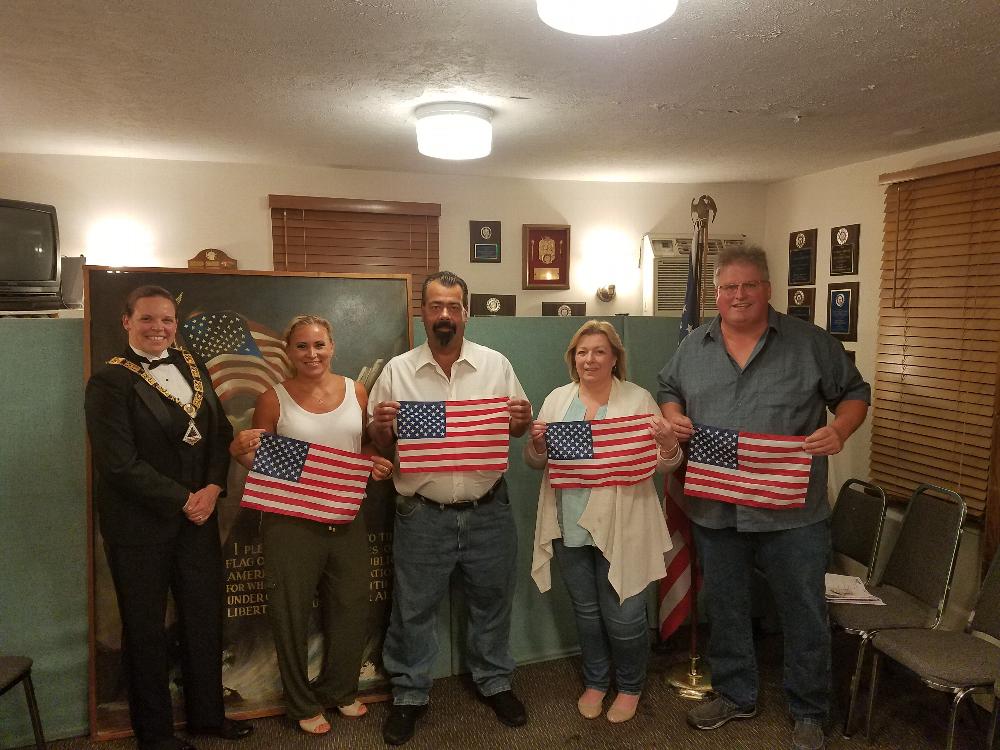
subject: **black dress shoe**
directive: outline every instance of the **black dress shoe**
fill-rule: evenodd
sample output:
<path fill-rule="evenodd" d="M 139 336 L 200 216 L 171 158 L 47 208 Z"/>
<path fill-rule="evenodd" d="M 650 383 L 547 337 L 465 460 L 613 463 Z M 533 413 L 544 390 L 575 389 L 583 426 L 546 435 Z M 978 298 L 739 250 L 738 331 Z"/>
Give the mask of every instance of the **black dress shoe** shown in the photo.
<path fill-rule="evenodd" d="M 513 727 L 523 726 L 527 721 L 527 714 L 524 706 L 511 690 L 506 690 L 490 696 L 483 696 L 483 700 L 492 708 L 501 722 L 508 726 Z"/>
<path fill-rule="evenodd" d="M 251 734 L 254 730 L 253 726 L 249 721 L 237 720 L 225 718 L 220 726 L 216 727 L 197 727 L 187 726 L 187 733 L 195 735 L 208 735 L 217 737 L 228 740 L 239 740 L 244 738 Z"/>
<path fill-rule="evenodd" d="M 411 705 L 393 704 L 390 709 L 388 717 L 383 727 L 383 740 L 390 745 L 402 745 L 409 741 L 414 734 L 416 722 L 427 711 L 427 705 Z"/>

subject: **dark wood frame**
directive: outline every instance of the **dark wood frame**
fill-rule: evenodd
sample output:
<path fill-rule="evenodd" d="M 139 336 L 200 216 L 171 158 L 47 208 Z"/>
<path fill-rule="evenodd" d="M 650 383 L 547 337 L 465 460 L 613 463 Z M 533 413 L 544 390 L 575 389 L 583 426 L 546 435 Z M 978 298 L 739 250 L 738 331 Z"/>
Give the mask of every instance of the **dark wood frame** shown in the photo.
<path fill-rule="evenodd" d="M 470 228 L 470 263 L 500 263 L 502 256 L 501 231 L 502 231 L 501 222 L 497 221 L 486 221 L 470 220 L 469 224 Z M 479 246 L 495 246 L 496 250 L 496 258 L 481 257 L 477 254 Z M 482 227 L 489 225 L 496 225 L 496 235 L 488 239 L 484 239 L 480 233 Z M 478 227 L 480 231 L 476 231 Z"/>
<path fill-rule="evenodd" d="M 859 294 L 859 282 L 844 282 L 836 283 L 832 282 L 828 284 L 827 299 L 827 330 L 833 336 L 841 341 L 857 342 Z M 849 330 L 845 333 L 836 333 L 831 330 L 833 309 L 832 300 L 833 294 L 838 291 L 848 291 L 851 295 L 849 310 Z"/>
<path fill-rule="evenodd" d="M 401 302 L 412 299 L 411 278 L 409 274 L 357 274 L 305 272 L 241 271 L 226 269 L 204 269 L 141 267 L 115 268 L 89 265 L 84 267 L 85 301 L 83 334 L 84 344 L 84 378 L 89 379 L 95 364 L 118 352 L 121 343 L 113 344 L 112 338 L 124 339 L 117 310 L 121 300 L 116 297 L 113 301 L 114 313 L 103 298 L 99 301 L 91 291 L 93 278 L 104 279 L 106 273 L 123 280 L 131 275 L 137 278 L 123 289 L 149 282 L 168 285 L 154 277 L 167 274 L 201 278 L 212 277 L 224 286 L 230 278 L 272 277 L 278 285 L 282 278 L 322 279 L 397 280 L 403 284 Z M 91 739 L 100 741 L 130 736 L 133 732 L 98 704 L 97 646 L 99 615 L 96 604 L 97 580 L 97 556 L 104 556 L 98 546 L 92 493 L 93 483 L 92 459 L 88 441 L 86 461 L 87 481 L 88 622 L 89 626 L 88 711 Z M 236 718 L 251 718 L 283 713 L 280 705 L 257 706 L 233 706 L 230 715 Z M 369 504 L 377 511 L 378 504 L 388 505 L 390 488 L 379 486 L 386 483 L 371 483 L 368 492 L 379 502 Z M 408 350 L 413 344 L 413 315 L 402 314 L 406 326 L 405 341 L 398 342 Z M 92 335 L 97 306 L 102 326 L 106 324 L 116 335 Z M 380 689 L 362 697 L 362 701 L 386 700 L 389 695 Z M 127 710 L 115 708 L 116 713 L 127 723 Z M 330 316 L 336 325 L 337 320 L 322 308 L 312 311 Z M 379 298 L 378 305 L 392 304 L 383 298 Z M 295 307 L 283 299 L 280 307 Z M 231 497 L 227 502 L 236 503 L 239 499 Z M 177 287 L 170 283 L 172 292 Z"/>
<path fill-rule="evenodd" d="M 815 288 L 793 287 L 787 290 L 787 300 L 786 313 L 810 322 L 815 322 Z M 803 317 L 792 312 L 796 308 L 808 308 L 808 317 Z M 799 293 L 803 293 L 805 297 L 804 301 L 800 304 L 795 302 L 794 296 Z"/>
<path fill-rule="evenodd" d="M 816 281 L 817 238 L 818 230 L 814 228 L 807 230 L 797 230 L 789 233 L 789 249 L 788 278 L 787 282 L 789 286 L 813 285 Z M 810 265 L 808 278 L 793 278 L 793 254 L 804 254 L 808 253 Z M 795 243 L 796 237 L 801 234 L 812 240 L 810 246 L 808 239 L 802 248 L 798 248 Z"/>
<path fill-rule="evenodd" d="M 536 224 L 524 224 L 522 228 L 522 290 L 568 290 L 570 286 L 569 276 L 571 251 L 570 234 L 570 225 Z M 556 260 L 550 264 L 542 263 L 538 258 L 533 256 L 535 237 L 543 233 L 553 235 L 552 239 L 557 243 Z M 559 278 L 551 280 L 535 278 L 537 269 L 556 269 Z"/>
<path fill-rule="evenodd" d="M 850 276 L 859 274 L 860 234 L 860 224 L 849 224 L 832 227 L 830 233 L 830 276 Z M 849 249 L 851 253 L 850 266 L 848 270 L 837 270 L 834 263 L 835 255 L 845 252 L 845 248 Z M 850 247 L 839 245 L 836 238 L 838 231 L 842 229 L 848 231 L 848 238 L 851 243 Z"/>

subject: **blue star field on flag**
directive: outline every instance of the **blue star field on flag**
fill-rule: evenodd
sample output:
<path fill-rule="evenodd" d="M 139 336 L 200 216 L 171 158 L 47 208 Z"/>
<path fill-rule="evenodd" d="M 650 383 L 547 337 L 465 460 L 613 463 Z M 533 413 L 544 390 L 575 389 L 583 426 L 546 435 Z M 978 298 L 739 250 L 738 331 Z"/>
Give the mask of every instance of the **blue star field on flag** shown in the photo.
<path fill-rule="evenodd" d="M 180 326 L 189 348 L 205 361 L 221 354 L 229 353 L 261 357 L 262 353 L 252 336 L 249 328 L 243 318 L 236 313 L 223 311 L 203 314 L 190 318 Z"/>
<path fill-rule="evenodd" d="M 309 443 L 299 440 L 267 433 L 263 433 L 260 439 L 260 445 L 257 450 L 252 468 L 252 471 L 272 477 L 295 482 L 299 480 L 309 451 Z"/>
<path fill-rule="evenodd" d="M 432 402 L 412 401 L 403 401 L 397 416 L 397 434 L 399 439 L 413 439 L 444 438 L 446 434 L 446 413 L 445 402 L 441 401 Z"/>

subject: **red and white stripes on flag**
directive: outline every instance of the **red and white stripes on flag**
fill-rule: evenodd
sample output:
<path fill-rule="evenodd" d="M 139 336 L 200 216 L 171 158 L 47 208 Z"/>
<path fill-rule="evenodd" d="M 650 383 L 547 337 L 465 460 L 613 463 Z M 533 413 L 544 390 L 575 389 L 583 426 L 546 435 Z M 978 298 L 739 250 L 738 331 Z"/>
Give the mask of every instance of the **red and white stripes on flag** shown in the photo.
<path fill-rule="evenodd" d="M 694 549 L 691 523 L 679 503 L 682 499 L 684 471 L 680 468 L 665 478 L 664 509 L 668 530 L 671 536 L 672 546 L 664 555 L 666 575 L 658 584 L 658 618 L 661 640 L 670 637 L 691 614 L 693 598 L 698 588 L 692 580 L 694 567 L 692 558 Z"/>
<path fill-rule="evenodd" d="M 633 485 L 650 478 L 656 470 L 658 450 L 650 428 L 650 415 L 646 414 L 587 421 L 553 422 L 546 425 L 545 437 L 547 450 L 549 482 L 554 489 L 570 489 Z"/>
<path fill-rule="evenodd" d="M 741 505 L 775 509 L 803 508 L 805 504 L 813 457 L 801 449 L 805 437 L 742 432 L 696 424 L 690 441 L 684 490 L 687 495 Z"/>
<path fill-rule="evenodd" d="M 442 401 L 402 401 L 397 416 L 397 447 L 400 472 L 429 472 L 506 471 L 508 464 L 509 432 L 508 397 Z"/>
<path fill-rule="evenodd" d="M 303 518 L 327 524 L 343 524 L 351 522 L 357 514 L 365 495 L 367 482 L 373 466 L 371 457 L 318 444 L 265 433 L 256 452 L 255 459 L 246 480 L 241 506 L 267 512 Z"/>

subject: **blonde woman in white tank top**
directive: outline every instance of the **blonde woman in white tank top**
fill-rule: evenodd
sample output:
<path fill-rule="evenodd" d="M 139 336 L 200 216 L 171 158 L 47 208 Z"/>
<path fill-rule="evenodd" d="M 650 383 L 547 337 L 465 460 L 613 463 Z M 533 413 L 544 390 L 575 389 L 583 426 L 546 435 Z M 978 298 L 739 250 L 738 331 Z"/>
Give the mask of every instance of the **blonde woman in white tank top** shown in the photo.
<path fill-rule="evenodd" d="M 327 525 L 316 521 L 268 513 L 261 514 L 269 615 L 285 694 L 287 715 L 307 734 L 326 734 L 331 728 L 323 709 L 336 706 L 341 715 L 355 719 L 366 714 L 365 706 L 356 699 L 368 610 L 368 579 L 367 532 L 362 511 L 349 525 Z M 295 376 L 257 398 L 251 429 L 240 432 L 231 443 L 230 454 L 249 469 L 263 431 L 355 452 L 376 453 L 364 442 L 367 395 L 362 385 L 329 370 L 335 348 L 330 323 L 315 316 L 298 316 L 292 320 L 285 335 L 286 351 L 295 369 Z M 313 683 L 308 680 L 308 626 L 314 598 L 318 594 L 324 641 L 321 671 Z M 374 454 L 373 479 L 383 480 L 391 476 L 392 462 Z"/>

